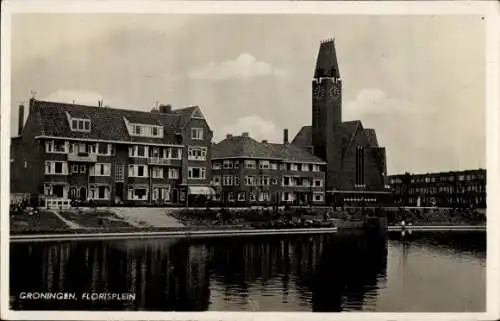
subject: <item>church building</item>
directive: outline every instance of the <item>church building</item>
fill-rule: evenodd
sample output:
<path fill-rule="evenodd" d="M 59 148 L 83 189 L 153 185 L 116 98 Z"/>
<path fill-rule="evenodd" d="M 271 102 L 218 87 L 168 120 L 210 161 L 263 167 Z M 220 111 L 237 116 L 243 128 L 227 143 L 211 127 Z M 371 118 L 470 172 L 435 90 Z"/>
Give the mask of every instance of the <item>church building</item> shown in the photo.
<path fill-rule="evenodd" d="M 390 194 L 386 181 L 386 155 L 384 147 L 379 146 L 375 130 L 364 128 L 360 120 L 342 122 L 342 82 L 338 66 L 335 44 L 332 38 L 321 43 L 312 82 L 312 126 L 303 126 L 291 143 L 296 146 L 308 150 L 317 157 L 327 162 L 326 177 L 326 201 L 331 204 L 360 205 L 390 203 Z"/>

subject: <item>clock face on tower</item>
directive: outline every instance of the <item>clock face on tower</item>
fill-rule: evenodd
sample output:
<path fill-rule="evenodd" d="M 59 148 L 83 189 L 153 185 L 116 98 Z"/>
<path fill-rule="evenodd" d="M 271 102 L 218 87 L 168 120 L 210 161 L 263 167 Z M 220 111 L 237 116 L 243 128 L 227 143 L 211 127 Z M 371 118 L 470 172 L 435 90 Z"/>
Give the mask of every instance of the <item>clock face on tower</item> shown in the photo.
<path fill-rule="evenodd" d="M 336 86 L 331 86 L 333 87 L 330 87 L 329 93 L 330 97 L 339 97 L 340 93 L 340 88 Z"/>

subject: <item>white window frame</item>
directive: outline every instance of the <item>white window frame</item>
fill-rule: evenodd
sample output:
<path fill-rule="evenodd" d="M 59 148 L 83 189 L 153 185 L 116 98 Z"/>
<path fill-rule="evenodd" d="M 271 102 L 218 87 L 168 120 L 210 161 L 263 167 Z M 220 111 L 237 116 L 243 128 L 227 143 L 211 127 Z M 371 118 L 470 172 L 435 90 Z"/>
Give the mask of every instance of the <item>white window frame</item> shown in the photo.
<path fill-rule="evenodd" d="M 195 127 L 191 128 L 191 140 L 204 140 L 204 128 L 193 128 Z"/>
<path fill-rule="evenodd" d="M 127 198 L 128 200 L 137 201 L 147 201 L 149 197 L 149 188 L 146 186 L 144 186 L 130 185 L 127 191 Z M 136 196 L 134 191 L 139 189 L 144 190 L 146 191 L 145 195 L 141 198 L 137 197 Z"/>
<path fill-rule="evenodd" d="M 89 119 L 75 118 L 71 118 L 69 119 L 70 123 L 70 127 L 71 131 L 76 132 L 87 132 L 87 133 L 91 132 L 91 120 Z M 76 122 L 76 129 L 74 126 L 74 122 Z M 80 128 L 80 125 L 82 125 L 82 128 Z M 88 125 L 88 126 L 85 125 L 89 124 Z M 87 127 L 89 128 L 84 128 Z"/>
<path fill-rule="evenodd" d="M 260 161 L 259 162 L 259 169 L 269 169 L 271 168 L 270 161 L 268 160 L 262 160 Z"/>
<path fill-rule="evenodd" d="M 238 197 L 238 201 L 245 201 L 245 192 L 238 192 L 238 196 L 236 197 Z"/>
<path fill-rule="evenodd" d="M 268 175 L 265 175 L 261 176 L 259 180 L 261 182 L 259 182 L 260 184 L 258 185 L 265 186 L 269 186 L 270 184 L 270 177 Z"/>
<path fill-rule="evenodd" d="M 272 164 L 271 162 L 271 169 L 274 170 L 278 170 L 278 164 L 273 162 Z"/>
<path fill-rule="evenodd" d="M 79 171 L 80 168 L 78 164 L 73 164 L 71 167 L 71 174 L 77 174 L 81 171 Z"/>
<path fill-rule="evenodd" d="M 314 179 L 313 183 L 313 187 L 323 187 L 324 184 L 323 179 Z M 319 182 L 319 185 L 317 185 L 317 182 Z"/>
<path fill-rule="evenodd" d="M 248 186 L 255 186 L 256 184 L 256 177 L 252 175 L 246 175 L 245 178 L 245 185 Z"/>
<path fill-rule="evenodd" d="M 106 177 L 111 176 L 111 163 L 95 163 L 90 169 L 89 177 L 90 176 L 94 176 L 99 177 L 99 176 L 103 177 L 104 176 Z"/>
<path fill-rule="evenodd" d="M 45 149 L 46 153 L 61 154 L 67 154 L 69 149 L 69 145 L 67 141 L 63 141 L 63 150 L 55 150 L 55 140 L 49 140 L 45 142 Z"/>
<path fill-rule="evenodd" d="M 68 175 L 68 163 L 63 161 L 45 161 L 44 171 L 45 175 Z M 56 173 L 55 171 L 55 167 L 56 163 L 61 163 L 62 165 L 61 169 L 61 173 Z"/>
<path fill-rule="evenodd" d="M 290 165 L 290 170 L 293 171 L 298 171 L 299 169 L 298 164 L 292 163 Z"/>
<path fill-rule="evenodd" d="M 322 192 L 314 192 L 313 195 L 313 201 L 316 202 L 320 202 L 324 201 L 324 193 Z M 318 198 L 319 196 L 319 200 Z"/>
<path fill-rule="evenodd" d="M 207 147 L 197 146 L 188 146 L 188 160 L 193 161 L 206 161 L 207 159 L 207 152 L 208 148 Z"/>
<path fill-rule="evenodd" d="M 221 163 L 217 161 L 214 161 L 212 164 L 212 169 L 216 170 L 220 170 L 221 168 Z"/>
<path fill-rule="evenodd" d="M 149 154 L 149 146 L 141 145 L 134 145 L 129 147 L 129 157 L 136 158 L 148 158 Z M 138 153 L 139 147 L 143 147 L 144 149 L 144 154 L 143 156 L 139 156 Z"/>
<path fill-rule="evenodd" d="M 152 178 L 159 179 L 163 179 L 164 177 L 164 169 L 161 167 L 155 166 L 154 168 L 153 166 L 151 170 Z"/>
<path fill-rule="evenodd" d="M 204 167 L 188 167 L 188 179 L 193 180 L 205 180 L 206 178 L 206 168 Z M 200 173 L 200 177 L 194 177 L 193 175 L 193 171 L 194 169 L 198 169 Z"/>
<path fill-rule="evenodd" d="M 95 143 L 95 148 L 94 152 L 96 155 L 103 156 L 112 156 L 113 154 L 113 144 L 109 143 L 97 143 L 96 145 Z M 107 153 L 100 153 L 99 148 L 99 146 L 100 144 L 107 145 L 106 152 Z"/>
<path fill-rule="evenodd" d="M 128 177 L 141 178 L 145 178 L 149 177 L 148 165 L 142 164 L 129 164 L 128 171 Z M 144 176 L 138 176 L 138 171 L 139 167 L 143 167 L 143 170 Z"/>
<path fill-rule="evenodd" d="M 179 179 L 179 170 L 176 168 L 169 168 L 168 171 L 168 178 L 171 179 Z"/>
<path fill-rule="evenodd" d="M 310 166 L 309 168 L 309 164 L 301 164 L 301 171 L 305 172 L 309 172 Z"/>
<path fill-rule="evenodd" d="M 98 200 L 109 200 L 111 196 L 111 187 L 108 185 L 96 184 L 92 184 L 89 186 L 88 197 L 89 199 Z M 104 197 L 99 197 L 99 188 L 104 188 Z"/>
<path fill-rule="evenodd" d="M 250 169 L 256 169 L 256 161 L 254 160 L 245 160 L 245 168 Z"/>
<path fill-rule="evenodd" d="M 223 168 L 226 169 L 232 169 L 233 167 L 233 161 L 231 160 L 224 160 L 223 163 Z"/>
<path fill-rule="evenodd" d="M 223 183 L 222 181 L 223 186 L 233 186 L 234 184 L 234 176 L 230 175 L 223 175 Z"/>

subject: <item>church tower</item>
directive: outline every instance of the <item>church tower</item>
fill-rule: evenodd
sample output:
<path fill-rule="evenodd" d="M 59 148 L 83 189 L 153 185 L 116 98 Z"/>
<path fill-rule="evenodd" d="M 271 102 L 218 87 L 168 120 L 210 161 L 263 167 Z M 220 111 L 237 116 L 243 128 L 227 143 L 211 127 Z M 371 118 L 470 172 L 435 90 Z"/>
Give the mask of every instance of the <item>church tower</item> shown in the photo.
<path fill-rule="evenodd" d="M 334 41 L 334 39 L 329 39 L 321 43 L 317 59 L 316 66 L 312 83 L 312 143 L 315 156 L 325 160 L 327 159 L 327 151 L 328 139 L 333 135 L 336 128 L 342 121 L 341 112 L 342 107 L 341 98 L 342 87 Z"/>

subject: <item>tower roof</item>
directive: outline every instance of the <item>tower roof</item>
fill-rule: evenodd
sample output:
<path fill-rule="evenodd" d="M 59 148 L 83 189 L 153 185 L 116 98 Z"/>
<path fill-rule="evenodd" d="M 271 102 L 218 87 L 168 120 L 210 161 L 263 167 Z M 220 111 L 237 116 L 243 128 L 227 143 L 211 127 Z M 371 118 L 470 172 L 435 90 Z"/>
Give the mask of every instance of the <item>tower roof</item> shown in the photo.
<path fill-rule="evenodd" d="M 329 77 L 340 78 L 336 51 L 335 46 L 334 39 L 332 38 L 321 42 L 319 51 L 318 53 L 316 66 L 315 71 L 314 78 Z"/>

